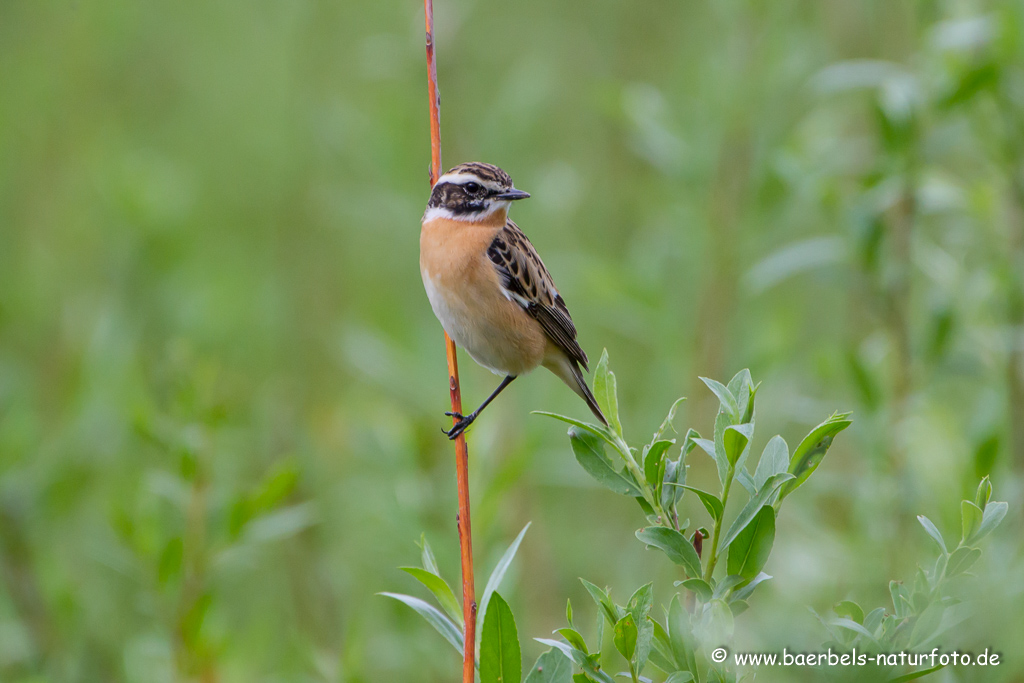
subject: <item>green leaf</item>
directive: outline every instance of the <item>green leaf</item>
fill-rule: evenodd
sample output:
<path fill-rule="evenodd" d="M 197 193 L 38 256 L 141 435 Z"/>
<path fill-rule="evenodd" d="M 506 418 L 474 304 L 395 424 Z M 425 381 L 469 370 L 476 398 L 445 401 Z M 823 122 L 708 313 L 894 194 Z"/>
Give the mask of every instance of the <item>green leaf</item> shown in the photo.
<path fill-rule="evenodd" d="M 623 657 L 632 664 L 632 662 L 636 649 L 636 644 L 638 632 L 632 615 L 628 613 L 615 624 L 613 632 L 613 641 L 616 648 Z"/>
<path fill-rule="evenodd" d="M 979 484 L 976 494 L 975 503 L 980 509 L 984 510 L 991 498 L 992 490 L 992 486 L 989 477 L 985 476 Z"/>
<path fill-rule="evenodd" d="M 684 461 L 686 455 L 682 455 L 676 460 L 672 460 L 667 457 L 663 458 L 664 472 L 660 488 L 662 505 L 667 509 L 677 504 L 683 495 L 687 472 L 687 467 Z"/>
<path fill-rule="evenodd" d="M 781 489 L 779 499 L 775 507 L 787 496 L 803 484 L 818 466 L 828 450 L 835 436 L 849 426 L 853 422 L 848 419 L 850 413 L 838 413 L 832 415 L 824 422 L 812 430 L 801 442 L 794 452 L 788 470 L 795 478 Z"/>
<path fill-rule="evenodd" d="M 750 580 L 757 576 L 765 564 L 771 552 L 775 536 L 775 512 L 773 506 L 765 504 L 756 515 L 737 535 L 729 547 L 727 570 L 729 574 L 736 574 Z"/>
<path fill-rule="evenodd" d="M 690 453 L 697 444 L 697 440 L 701 439 L 700 435 L 694 428 L 689 428 L 685 434 L 681 448 L 681 455 L 684 457 Z"/>
<path fill-rule="evenodd" d="M 464 638 L 462 632 L 446 617 L 438 610 L 428 603 L 413 596 L 385 592 L 377 594 L 400 601 L 412 608 L 418 613 L 446 639 L 461 656 L 464 650 Z"/>
<path fill-rule="evenodd" d="M 781 473 L 772 476 L 758 492 L 746 504 L 730 527 L 719 547 L 720 553 L 725 551 L 743 528 L 759 513 L 762 506 L 766 504 L 776 490 L 792 482 L 794 476 L 789 473 Z"/>
<path fill-rule="evenodd" d="M 760 489 L 772 475 L 788 471 L 789 463 L 789 453 L 786 441 L 781 436 L 777 435 L 771 438 L 763 451 L 757 466 L 753 478 L 755 489 Z"/>
<path fill-rule="evenodd" d="M 416 567 L 401 567 L 400 569 L 411 575 L 423 584 L 435 597 L 440 605 L 460 629 L 463 627 L 463 618 L 460 605 L 453 592 L 444 579 L 424 569 Z"/>
<path fill-rule="evenodd" d="M 902 683 L 920 678 L 943 669 L 945 665 L 940 664 L 927 669 L 917 671 L 902 675 L 889 679 L 889 683 Z"/>
<path fill-rule="evenodd" d="M 659 649 L 666 653 L 666 658 L 670 660 L 673 659 L 669 637 L 667 631 L 657 620 L 652 617 L 647 617 L 653 627 L 653 644 Z M 662 670 L 669 671 L 674 670 L 675 664 L 671 668 Z"/>
<path fill-rule="evenodd" d="M 671 600 L 668 612 L 667 627 L 671 648 L 677 664 L 681 669 L 696 671 L 695 643 L 688 615 L 684 609 L 677 594 Z"/>
<path fill-rule="evenodd" d="M 744 582 L 747 579 L 737 574 L 730 574 L 723 579 L 717 582 L 714 586 L 712 598 L 720 598 L 724 599 L 734 588 Z"/>
<path fill-rule="evenodd" d="M 730 426 L 726 428 L 723 436 L 723 444 L 725 448 L 727 459 L 730 465 L 735 465 L 747 446 L 753 433 L 753 427 L 749 424 L 734 426 Z"/>
<path fill-rule="evenodd" d="M 625 609 L 632 615 L 638 631 L 635 656 L 633 662 L 638 673 L 644 668 L 650 654 L 653 635 L 653 626 L 648 618 L 653 604 L 653 584 L 649 583 L 638 588 L 630 598 Z"/>
<path fill-rule="evenodd" d="M 667 415 L 658 429 L 654 434 L 651 442 L 652 444 L 662 439 L 663 436 L 668 429 L 672 427 L 672 423 L 679 405 L 685 401 L 686 397 L 681 397 L 674 402 L 670 408 Z"/>
<path fill-rule="evenodd" d="M 521 652 L 514 617 L 508 605 L 499 593 L 495 592 L 491 597 L 491 604 L 486 617 L 483 622 L 479 661 L 480 683 L 517 683 L 521 682 L 522 666 Z"/>
<path fill-rule="evenodd" d="M 658 440 L 645 449 L 646 452 L 644 458 L 643 467 L 648 484 L 655 490 L 656 494 L 660 493 L 663 482 L 665 470 L 665 454 L 668 448 L 673 445 L 673 442 L 668 440 Z"/>
<path fill-rule="evenodd" d="M 977 548 L 973 548 L 965 546 L 961 546 L 956 549 L 950 554 L 946 569 L 946 576 L 953 577 L 959 575 L 967 571 L 981 556 L 981 550 Z"/>
<path fill-rule="evenodd" d="M 696 494 L 704 505 L 708 512 L 715 521 L 721 518 L 724 511 L 723 505 L 720 499 L 716 496 L 712 494 L 696 488 L 688 486 L 683 486 L 683 488 Z"/>
<path fill-rule="evenodd" d="M 540 643 L 557 649 L 577 664 L 590 679 L 599 683 L 615 683 L 611 677 L 602 671 L 594 658 L 594 655 L 588 655 L 578 650 L 563 642 L 549 639 L 535 638 L 534 640 Z"/>
<path fill-rule="evenodd" d="M 569 429 L 568 433 L 573 452 L 581 467 L 599 483 L 617 494 L 635 497 L 642 496 L 640 489 L 624 474 L 616 470 L 605 453 L 601 440 L 591 433 L 574 426 Z"/>
<path fill-rule="evenodd" d="M 907 618 L 912 612 L 912 606 L 910 592 L 901 582 L 895 581 L 890 581 L 890 592 L 893 603 L 895 616 L 899 619 Z"/>
<path fill-rule="evenodd" d="M 715 445 L 713 440 L 705 439 L 697 437 L 693 439 L 693 443 L 698 446 L 713 459 L 715 458 Z"/>
<path fill-rule="evenodd" d="M 701 381 L 705 383 L 718 398 L 720 402 L 721 408 L 727 415 L 731 421 L 730 424 L 737 424 L 739 421 L 739 408 L 736 396 L 724 385 L 715 380 L 703 377 L 700 377 Z"/>
<path fill-rule="evenodd" d="M 735 472 L 735 481 L 739 482 L 751 496 L 756 494 L 757 490 L 753 479 L 745 469 L 738 467 Z"/>
<path fill-rule="evenodd" d="M 724 490 L 726 480 L 729 475 L 729 464 L 724 443 L 724 437 L 726 429 L 730 426 L 730 419 L 728 415 L 725 411 L 719 411 L 716 417 L 714 429 L 714 449 L 713 454 L 719 474 L 719 478 Z"/>
<path fill-rule="evenodd" d="M 699 578 L 691 578 L 676 583 L 676 585 L 680 585 L 695 593 L 698 599 L 702 602 L 708 602 L 712 597 L 712 588 L 707 582 Z"/>
<path fill-rule="evenodd" d="M 963 500 L 961 504 L 962 522 L 962 541 L 969 539 L 975 534 L 980 526 L 983 516 L 983 512 L 980 507 L 968 500 Z"/>
<path fill-rule="evenodd" d="M 984 509 L 982 520 L 977 531 L 968 542 L 974 543 L 985 537 L 999 525 L 1007 513 L 1008 505 L 1006 502 L 989 502 Z"/>
<path fill-rule="evenodd" d="M 834 612 L 840 617 L 844 617 L 863 625 L 864 621 L 864 614 L 863 610 L 856 602 L 847 600 L 839 602 L 834 608 Z"/>
<path fill-rule="evenodd" d="M 613 438 L 613 436 L 607 427 L 586 422 L 577 419 L 546 411 L 532 411 L 531 414 L 547 416 L 563 422 L 583 429 L 601 438 L 609 445 L 618 450 L 618 447 Z"/>
<path fill-rule="evenodd" d="M 938 545 L 942 551 L 943 555 L 948 554 L 944 540 L 941 534 L 932 522 L 925 515 L 918 515 L 917 518 L 920 523 L 928 534 Z"/>
<path fill-rule="evenodd" d="M 737 414 L 740 423 L 744 423 L 749 422 L 749 414 L 753 413 L 752 395 L 751 391 L 752 387 L 752 381 L 749 369 L 743 369 L 737 373 L 729 382 L 727 386 L 728 390 L 737 399 Z"/>
<path fill-rule="evenodd" d="M 586 653 L 589 653 L 584 639 L 580 633 L 573 628 L 562 628 L 555 631 L 574 647 Z"/>
<path fill-rule="evenodd" d="M 524 683 L 572 683 L 572 661 L 561 652 L 552 648 L 540 656 L 529 672 Z"/>
<path fill-rule="evenodd" d="M 653 583 L 647 583 L 637 589 L 627 603 L 626 610 L 634 615 L 634 624 L 642 625 L 646 621 L 651 609 L 653 605 Z"/>
<path fill-rule="evenodd" d="M 877 646 L 878 644 L 873 635 L 861 624 L 848 618 L 837 618 L 828 622 L 831 626 L 836 626 L 866 637 L 872 645 Z"/>
<path fill-rule="evenodd" d="M 581 578 L 580 580 L 592 598 L 601 610 L 609 624 L 614 625 L 622 616 L 617 609 L 606 590 L 602 589 L 586 580 Z"/>
<path fill-rule="evenodd" d="M 774 577 L 763 572 L 761 572 L 753 579 L 743 586 L 739 588 L 731 594 L 730 599 L 733 600 L 744 600 L 750 596 L 755 588 L 761 583 Z"/>
<path fill-rule="evenodd" d="M 566 614 L 567 623 L 572 627 L 575 628 L 573 622 L 573 611 L 571 603 L 571 599 L 567 599 Z"/>
<path fill-rule="evenodd" d="M 493 571 L 491 573 L 485 586 L 481 601 L 479 602 L 478 623 L 483 623 L 492 594 L 496 591 L 513 559 L 526 532 L 531 524 L 527 523 L 499 560 Z"/>
<path fill-rule="evenodd" d="M 421 534 L 420 544 L 418 544 L 421 549 L 421 561 L 424 569 L 429 572 L 440 577 L 440 572 L 433 552 L 426 539 L 425 534 Z"/>
<path fill-rule="evenodd" d="M 688 683 L 695 680 L 693 674 L 688 671 L 675 671 L 665 681 L 665 683 Z"/>
<path fill-rule="evenodd" d="M 739 394 L 738 400 L 741 411 L 741 423 L 753 423 L 756 415 L 755 404 L 756 393 L 761 384 L 751 385 L 748 383 Z"/>
<path fill-rule="evenodd" d="M 605 348 L 595 369 L 593 378 L 594 394 L 601 409 L 608 421 L 611 428 L 621 436 L 622 432 L 618 409 L 616 379 L 614 374 L 608 368 L 608 352 Z"/>
<path fill-rule="evenodd" d="M 637 531 L 635 535 L 640 541 L 663 551 L 673 563 L 683 567 L 690 577 L 699 577 L 701 573 L 701 562 L 692 544 L 679 532 L 669 528 L 657 526 L 658 527 L 648 527 Z"/>

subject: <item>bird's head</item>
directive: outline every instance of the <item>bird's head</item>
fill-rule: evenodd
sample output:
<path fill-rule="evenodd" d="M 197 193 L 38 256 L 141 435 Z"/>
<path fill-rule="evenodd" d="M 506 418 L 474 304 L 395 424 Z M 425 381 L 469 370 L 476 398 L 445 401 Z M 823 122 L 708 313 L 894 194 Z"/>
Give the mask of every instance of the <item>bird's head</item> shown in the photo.
<path fill-rule="evenodd" d="M 434 185 L 423 221 L 440 217 L 477 223 L 496 216 L 502 219 L 512 201 L 528 198 L 529 194 L 514 188 L 512 180 L 506 172 L 494 165 L 478 162 L 472 162 L 457 165 L 440 177 Z"/>

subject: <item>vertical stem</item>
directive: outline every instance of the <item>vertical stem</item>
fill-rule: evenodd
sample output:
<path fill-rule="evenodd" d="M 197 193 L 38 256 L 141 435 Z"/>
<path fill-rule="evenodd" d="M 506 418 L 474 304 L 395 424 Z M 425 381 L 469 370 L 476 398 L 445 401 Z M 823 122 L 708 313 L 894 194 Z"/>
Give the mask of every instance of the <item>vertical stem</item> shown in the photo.
<path fill-rule="evenodd" d="M 458 500 L 457 523 L 460 541 L 463 597 L 464 635 L 463 683 L 474 683 L 475 669 L 476 613 L 470 510 L 468 471 L 468 451 L 464 435 L 460 434 L 455 440 Z M 433 34 L 433 0 L 424 0 L 426 36 L 426 53 L 428 72 L 428 90 L 430 113 L 431 158 L 430 177 L 431 187 L 435 183 L 441 172 L 440 119 L 435 50 Z M 462 406 L 456 347 L 446 332 L 445 339 L 451 404 L 453 413 L 461 414 Z"/>
<path fill-rule="evenodd" d="M 719 545 L 722 522 L 731 487 L 735 474 L 735 465 L 730 465 L 728 471 L 722 494 L 722 500 L 723 512 L 715 521 L 712 536 L 712 545 L 705 571 L 704 580 L 710 582 L 718 560 L 717 554 Z"/>

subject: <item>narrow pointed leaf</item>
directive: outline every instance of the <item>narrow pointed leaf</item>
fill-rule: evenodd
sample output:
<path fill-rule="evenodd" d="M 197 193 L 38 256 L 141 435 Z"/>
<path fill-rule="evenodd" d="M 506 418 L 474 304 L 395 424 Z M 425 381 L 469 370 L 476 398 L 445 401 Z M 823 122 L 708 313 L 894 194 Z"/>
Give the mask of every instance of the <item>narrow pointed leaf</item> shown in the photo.
<path fill-rule="evenodd" d="M 638 633 L 637 628 L 632 615 L 628 613 L 615 624 L 613 632 L 613 641 L 616 648 L 621 655 L 628 661 L 632 662 L 635 652 Z"/>
<path fill-rule="evenodd" d="M 941 534 L 929 518 L 923 515 L 918 515 L 917 518 L 919 522 L 928 534 L 938 545 L 944 554 L 948 553 L 944 540 Z"/>
<path fill-rule="evenodd" d="M 601 439 L 589 432 L 574 426 L 569 429 L 570 442 L 574 455 L 581 467 L 599 483 L 617 494 L 635 497 L 642 496 L 640 489 L 636 486 L 629 475 L 618 471 L 606 454 Z"/>
<path fill-rule="evenodd" d="M 788 473 L 780 473 L 771 477 L 766 483 L 747 503 L 729 528 L 723 540 L 719 545 L 719 551 L 724 553 L 738 533 L 758 514 L 762 506 L 766 504 L 776 490 L 780 490 L 793 481 L 793 475 Z"/>
<path fill-rule="evenodd" d="M 788 471 L 789 463 L 789 455 L 788 446 L 781 436 L 775 435 L 768 443 L 763 451 L 754 473 L 753 480 L 755 489 L 761 488 L 771 475 Z"/>
<path fill-rule="evenodd" d="M 478 619 L 478 623 L 483 623 L 485 618 L 491 596 L 497 589 L 504 577 L 515 555 L 526 532 L 530 526 L 528 522 L 502 556 L 489 577 L 484 590 L 481 601 L 479 602 Z"/>
<path fill-rule="evenodd" d="M 672 562 L 683 567 L 690 577 L 699 577 L 701 573 L 701 562 L 693 546 L 681 533 L 666 527 L 647 527 L 636 532 L 637 538 L 649 546 L 653 546 L 663 551 Z"/>
<path fill-rule="evenodd" d="M 983 538 L 996 528 L 1007 514 L 1008 506 L 1007 502 L 989 502 L 984 509 L 982 520 L 977 531 L 970 540 L 971 543 L 976 542 Z"/>
<path fill-rule="evenodd" d="M 594 386 L 594 394 L 600 406 L 612 429 L 621 436 L 622 432 L 618 409 L 616 379 L 614 374 L 608 368 L 609 361 L 607 349 L 604 349 L 601 357 L 595 369 L 593 382 Z"/>
<path fill-rule="evenodd" d="M 421 549 L 421 561 L 424 569 L 429 572 L 440 577 L 440 572 L 433 552 L 424 534 L 422 533 L 419 545 Z"/>
<path fill-rule="evenodd" d="M 962 520 L 962 540 L 965 541 L 973 537 L 980 526 L 983 516 L 983 511 L 974 503 L 964 499 L 961 504 Z"/>
<path fill-rule="evenodd" d="M 981 549 L 962 546 L 956 549 L 950 554 L 946 569 L 946 575 L 950 577 L 959 575 L 969 570 L 981 556 Z"/>
<path fill-rule="evenodd" d="M 721 518 L 724 510 L 722 502 L 717 496 L 702 490 L 688 486 L 683 486 L 683 488 L 696 494 L 703 504 L 712 518 L 716 521 Z"/>
<path fill-rule="evenodd" d="M 479 669 L 480 673 L 480 683 L 520 683 L 522 676 L 522 660 L 516 625 L 511 609 L 499 593 L 495 592 L 491 597 L 490 609 L 483 623 L 480 651 Z"/>
<path fill-rule="evenodd" d="M 614 625 L 621 616 L 616 609 L 614 604 L 607 592 L 594 584 L 581 578 L 580 580 L 592 598 L 601 610 L 609 624 Z"/>
<path fill-rule="evenodd" d="M 723 441 L 726 452 L 726 456 L 730 465 L 735 465 L 746 448 L 752 435 L 753 429 L 750 424 L 727 426 L 723 436 Z"/>
<path fill-rule="evenodd" d="M 461 607 L 452 590 L 442 578 L 424 569 L 413 567 L 401 567 L 401 569 L 415 578 L 433 593 L 439 604 L 459 628 L 463 628 L 463 619 Z"/>
<path fill-rule="evenodd" d="M 923 677 L 945 668 L 945 665 L 940 664 L 933 667 L 890 678 L 888 683 L 903 683 Z"/>
<path fill-rule="evenodd" d="M 402 602 L 412 608 L 418 613 L 446 639 L 461 655 L 464 650 L 464 638 L 462 632 L 446 617 L 438 610 L 428 603 L 412 596 L 385 592 L 379 594 Z"/>
<path fill-rule="evenodd" d="M 736 574 L 750 580 L 757 576 L 765 564 L 771 552 L 775 536 L 775 512 L 773 506 L 765 504 L 748 524 L 738 533 L 728 549 L 728 560 L 727 569 L 729 574 Z"/>
<path fill-rule="evenodd" d="M 573 668 L 571 660 L 558 650 L 552 649 L 541 655 L 530 670 L 524 683 L 572 683 L 572 674 Z"/>
<path fill-rule="evenodd" d="M 731 424 L 736 424 L 739 420 L 739 409 L 736 397 L 733 394 L 726 386 L 715 380 L 707 378 L 700 377 L 701 381 L 705 383 L 718 398 L 722 408 L 731 420 Z"/>
<path fill-rule="evenodd" d="M 853 423 L 849 418 L 850 413 L 836 413 L 815 428 L 804 438 L 794 452 L 789 465 L 789 472 L 794 475 L 794 479 L 781 488 L 779 498 L 780 502 L 802 484 L 816 469 L 827 452 L 835 436 Z"/>

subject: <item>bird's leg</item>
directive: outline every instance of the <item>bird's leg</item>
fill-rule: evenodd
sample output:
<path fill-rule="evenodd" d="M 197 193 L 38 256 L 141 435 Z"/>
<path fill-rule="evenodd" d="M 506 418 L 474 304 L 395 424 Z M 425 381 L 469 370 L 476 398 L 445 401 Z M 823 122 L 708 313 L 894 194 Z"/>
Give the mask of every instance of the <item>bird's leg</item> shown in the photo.
<path fill-rule="evenodd" d="M 446 412 L 445 415 L 455 418 L 457 421 L 454 425 L 451 430 L 441 430 L 447 435 L 450 440 L 454 439 L 466 429 L 477 417 L 490 402 L 500 394 L 502 390 L 508 386 L 517 376 L 509 375 L 504 378 L 498 386 L 483 402 L 478 408 L 469 415 L 465 416 L 455 412 Z"/>

